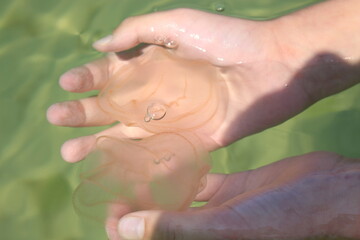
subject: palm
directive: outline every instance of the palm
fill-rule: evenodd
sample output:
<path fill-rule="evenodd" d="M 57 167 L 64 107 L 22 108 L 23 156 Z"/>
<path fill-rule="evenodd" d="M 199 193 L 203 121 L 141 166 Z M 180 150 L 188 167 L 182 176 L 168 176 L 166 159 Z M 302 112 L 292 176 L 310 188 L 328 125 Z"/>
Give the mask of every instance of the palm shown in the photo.
<path fill-rule="evenodd" d="M 224 205 L 229 201 L 240 201 L 244 199 L 244 195 L 250 198 L 261 195 L 265 196 L 272 190 L 276 189 L 282 191 L 286 187 L 297 184 L 305 179 L 310 178 L 317 174 L 330 174 L 341 169 L 345 172 L 355 166 L 348 163 L 340 156 L 332 153 L 322 152 L 316 152 L 282 160 L 255 170 L 226 175 L 220 189 L 210 189 L 207 191 L 213 191 L 212 196 L 209 200 L 205 208 Z M 306 195 L 302 195 L 302 200 L 306 200 Z"/>
<path fill-rule="evenodd" d="M 229 233 L 234 234 L 234 238 L 241 236 L 245 239 L 267 239 L 271 234 L 271 238 L 278 239 L 301 239 L 311 236 L 318 235 L 338 229 L 341 231 L 341 224 L 355 224 L 360 212 L 357 199 L 360 195 L 358 185 L 359 163 L 332 153 L 322 152 L 312 153 L 283 160 L 256 170 L 228 175 L 208 176 L 214 179 L 208 187 L 198 195 L 197 200 L 208 201 L 208 204 L 201 208 L 204 214 L 214 211 L 215 216 L 226 216 L 227 221 L 216 220 L 212 223 L 211 236 L 204 233 L 200 239 L 222 239 L 224 232 L 220 229 L 229 229 Z M 340 218 L 344 215 L 348 216 L 347 220 Z M 349 197 L 353 201 L 348 201 Z"/>
<path fill-rule="evenodd" d="M 349 159 L 333 153 L 325 152 L 315 152 L 304 155 L 288 158 L 258 169 L 229 175 L 219 174 L 209 174 L 206 188 L 197 195 L 195 201 L 208 201 L 205 206 L 198 208 L 193 208 L 189 211 L 177 213 L 160 211 L 156 211 L 151 214 L 143 211 L 128 214 L 129 210 L 121 209 L 114 218 L 109 217 L 106 227 L 111 239 L 118 239 L 117 225 L 120 218 L 130 216 L 148 216 L 146 223 L 151 235 L 155 239 L 165 239 L 180 233 L 182 238 L 187 239 L 303 239 L 322 236 L 326 233 L 347 237 L 359 236 L 357 225 L 360 212 L 359 204 L 360 199 L 359 176 L 360 166 L 358 161 L 354 159 Z M 151 221 L 149 215 L 153 215 L 156 221 Z"/>
<path fill-rule="evenodd" d="M 162 18 L 177 19 L 166 23 L 166 27 L 160 24 L 159 29 L 168 28 L 177 33 L 177 38 L 173 40 L 172 35 L 155 34 L 155 39 L 161 39 L 160 44 L 165 44 L 164 41 L 174 41 L 177 46 L 175 53 L 183 58 L 192 59 L 201 59 L 206 60 L 221 68 L 228 86 L 230 98 L 226 116 L 216 132 L 207 131 L 203 138 L 209 149 L 215 149 L 229 144 L 240 138 L 265 129 L 282 122 L 299 112 L 309 104 L 306 100 L 306 95 L 299 85 L 292 83 L 293 66 L 283 63 L 281 49 L 277 48 L 278 43 L 268 23 L 251 21 L 226 17 L 188 9 L 182 9 L 168 12 L 159 13 L 158 18 Z M 123 50 L 131 44 L 135 44 L 131 36 L 124 36 L 123 44 L 116 49 Z M 143 21 L 149 23 L 143 28 L 157 24 L 158 19 L 151 15 L 145 15 Z M 124 25 L 132 25 L 134 20 L 130 19 Z M 120 26 L 114 33 L 123 31 L 124 27 Z M 116 58 L 112 65 L 119 66 Z M 145 42 L 151 42 L 147 37 L 143 37 Z"/>

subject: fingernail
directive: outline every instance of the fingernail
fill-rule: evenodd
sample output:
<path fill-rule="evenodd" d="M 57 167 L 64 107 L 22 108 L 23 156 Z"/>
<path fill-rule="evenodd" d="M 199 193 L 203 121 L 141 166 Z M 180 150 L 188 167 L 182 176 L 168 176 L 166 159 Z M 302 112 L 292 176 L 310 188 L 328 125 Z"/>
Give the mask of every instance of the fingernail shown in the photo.
<path fill-rule="evenodd" d="M 93 43 L 93 45 L 95 48 L 100 46 L 104 46 L 108 44 L 112 41 L 113 37 L 112 35 L 109 35 Z"/>
<path fill-rule="evenodd" d="M 127 240 L 139 240 L 143 239 L 144 236 L 145 224 L 144 218 L 136 217 L 125 217 L 120 220 L 120 221 L 118 225 L 118 230 L 121 237 Z"/>

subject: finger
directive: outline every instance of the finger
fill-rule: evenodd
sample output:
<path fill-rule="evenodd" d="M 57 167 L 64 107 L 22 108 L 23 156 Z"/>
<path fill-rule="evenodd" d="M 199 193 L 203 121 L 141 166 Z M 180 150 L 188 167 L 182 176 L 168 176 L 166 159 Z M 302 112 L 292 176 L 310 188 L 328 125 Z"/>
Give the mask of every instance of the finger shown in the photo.
<path fill-rule="evenodd" d="M 217 190 L 208 201 L 208 202 L 202 209 L 221 205 L 221 204 L 234 198 L 240 195 L 244 197 L 250 194 L 254 194 L 264 189 L 269 189 L 287 182 L 293 182 L 313 172 L 330 168 L 337 162 L 330 159 L 339 159 L 339 156 L 335 154 L 326 152 L 315 152 L 300 156 L 291 157 L 257 169 L 232 174 L 228 175 L 220 187 L 218 191 Z"/>
<path fill-rule="evenodd" d="M 122 22 L 120 26 L 114 31 L 113 35 L 110 35 L 94 43 L 93 47 L 100 51 L 107 52 L 116 52 L 126 50 L 135 46 L 141 43 L 145 43 L 156 44 L 166 46 L 171 48 L 176 47 L 179 41 L 179 32 L 178 25 L 174 16 L 179 11 L 173 10 L 171 11 L 161 12 L 128 18 Z"/>
<path fill-rule="evenodd" d="M 206 185 L 204 189 L 200 192 L 199 192 L 195 198 L 195 201 L 208 201 L 213 197 L 216 192 L 218 192 L 228 175 L 224 174 L 207 174 L 206 177 Z"/>
<path fill-rule="evenodd" d="M 91 152 L 95 149 L 96 143 L 96 137 L 95 135 L 91 135 L 89 136 L 85 136 L 69 140 L 64 143 L 61 148 L 61 155 L 64 160 L 72 163 L 77 162 L 83 159 Z"/>
<path fill-rule="evenodd" d="M 150 211 L 141 211 L 128 214 L 121 218 L 118 224 L 118 233 L 122 239 L 131 239 L 135 240 L 150 239 L 164 240 L 171 239 L 205 239 L 209 240 L 214 239 L 238 239 L 240 236 L 234 234 L 234 232 L 240 223 L 235 218 L 237 215 L 230 213 L 226 208 L 215 208 L 207 210 L 194 212 L 172 212 Z"/>
<path fill-rule="evenodd" d="M 92 90 L 96 90 L 100 89 L 104 87 L 109 77 L 110 57 L 106 57 L 76 68 L 74 68 L 68 71 L 61 76 L 59 82 L 60 85 L 64 90 L 72 92 L 84 92 Z"/>
<path fill-rule="evenodd" d="M 245 171 L 242 172 L 226 175 L 221 183 L 217 183 L 218 185 L 217 190 L 212 193 L 209 197 L 207 204 L 201 207 L 200 209 L 206 209 L 218 206 L 227 201 L 231 199 L 248 191 L 252 191 L 252 188 L 249 188 L 249 184 L 251 185 L 249 178 L 253 171 Z"/>
<path fill-rule="evenodd" d="M 132 139 L 138 139 L 150 136 L 153 134 L 137 127 L 128 127 L 122 124 L 117 124 L 117 125 L 108 129 L 93 135 L 80 137 L 79 138 L 71 139 L 67 141 L 62 145 L 61 150 L 61 154 L 64 160 L 68 162 L 73 162 L 71 163 L 77 162 L 83 159 L 96 148 L 96 139 L 101 136 L 108 136 L 117 138 Z"/>
<path fill-rule="evenodd" d="M 130 207 L 126 205 L 112 204 L 111 206 L 110 204 L 108 211 L 108 215 L 106 219 L 105 226 L 106 232 L 109 238 L 109 239 L 116 240 L 121 240 L 119 235 L 117 229 L 118 222 L 121 217 L 131 212 L 131 208 Z"/>
<path fill-rule="evenodd" d="M 61 126 L 78 127 L 99 126 L 111 124 L 116 121 L 112 117 L 104 112 L 98 105 L 96 97 L 92 97 L 74 101 L 69 101 L 55 104 L 49 107 L 47 114 L 47 118 L 50 123 Z"/>
<path fill-rule="evenodd" d="M 108 218 L 105 224 L 105 228 L 108 238 L 108 239 L 115 240 L 121 240 L 117 230 L 117 226 L 118 222 L 119 219 L 115 217 L 111 217 L 109 218 Z"/>

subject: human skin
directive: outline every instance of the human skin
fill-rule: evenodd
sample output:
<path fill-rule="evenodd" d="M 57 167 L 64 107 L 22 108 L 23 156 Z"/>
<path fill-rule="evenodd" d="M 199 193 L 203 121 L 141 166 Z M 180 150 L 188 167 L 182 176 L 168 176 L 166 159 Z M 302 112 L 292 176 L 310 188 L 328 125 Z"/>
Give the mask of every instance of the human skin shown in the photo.
<path fill-rule="evenodd" d="M 348 159 L 334 153 L 324 152 L 316 152 L 289 158 L 255 170 L 226 175 L 216 174 L 208 175 L 208 186 L 197 196 L 196 201 L 208 201 L 206 206 L 186 212 L 175 212 L 143 211 L 132 213 L 129 222 L 120 221 L 120 229 L 141 221 L 145 218 L 145 229 L 140 227 L 130 234 L 123 234 L 124 238 L 117 238 L 116 227 L 112 233 L 112 226 L 108 226 L 110 239 L 197 239 L 201 240 L 240 239 L 316 239 L 323 237 L 345 237 L 355 239 L 360 239 L 360 186 L 360 159 Z M 138 234 L 144 237 L 134 237 Z"/>
<path fill-rule="evenodd" d="M 356 0 L 332 0 L 272 21 L 258 22 L 215 15 L 187 9 L 181 9 L 136 17 L 125 20 L 107 41 L 98 42 L 94 45 L 99 51 L 108 52 L 122 51 L 134 46 L 141 42 L 156 44 L 176 43 L 175 54 L 188 59 L 203 59 L 224 68 L 227 74 L 226 80 L 230 90 L 228 112 L 219 128 L 204 138 L 209 150 L 228 145 L 237 140 L 282 122 L 297 114 L 318 100 L 346 89 L 359 82 L 360 33 L 358 29 L 360 22 L 358 11 L 360 2 Z M 309 230 L 304 226 L 295 223 L 311 221 L 313 229 L 324 229 L 319 235 L 330 234 L 359 238 L 358 228 L 359 220 L 352 221 L 339 217 L 350 208 L 355 214 L 355 218 L 359 219 L 358 203 L 360 194 L 353 190 L 358 177 L 347 178 L 352 180 L 342 180 L 342 174 L 329 168 L 322 170 L 328 180 L 333 180 L 335 187 L 328 191 L 328 197 L 319 194 L 313 197 L 313 187 L 325 188 L 329 183 L 317 179 L 305 188 L 300 188 L 302 181 L 309 179 L 301 174 L 297 180 L 285 178 L 282 184 L 288 186 L 289 190 L 299 202 L 298 208 L 306 214 L 300 215 L 302 220 L 287 218 L 288 214 L 283 207 L 289 201 L 279 201 L 268 194 L 263 195 L 267 205 L 277 210 L 270 212 L 256 206 L 258 199 L 249 194 L 247 206 L 241 201 L 223 199 L 222 204 L 226 207 L 210 207 L 199 212 L 180 213 L 152 212 L 131 213 L 123 217 L 120 223 L 120 234 L 130 236 L 124 230 L 132 231 L 124 222 L 132 216 L 137 216 L 140 224 L 138 230 L 145 225 L 145 239 L 170 239 L 183 236 L 196 236 L 196 239 L 222 239 L 223 235 L 206 235 L 211 231 L 201 231 L 206 226 L 211 229 L 224 229 L 224 223 L 218 219 L 230 217 L 229 208 L 246 210 L 246 219 L 261 219 L 263 224 L 270 226 L 278 222 L 283 232 L 279 232 L 278 239 L 313 237 L 318 232 Z M 126 61 L 111 54 L 106 58 L 66 73 L 60 78 L 60 84 L 66 91 L 81 92 L 102 88 L 111 74 L 120 68 Z M 57 125 L 68 126 L 92 126 L 111 124 L 114 120 L 103 114 L 96 104 L 96 99 L 91 98 L 53 105 L 48 112 L 49 121 Z M 119 135 L 132 138 L 148 136 L 147 132 L 119 124 L 93 136 L 88 136 L 70 140 L 63 145 L 62 152 L 64 159 L 71 162 L 80 161 L 93 148 L 96 136 L 107 135 Z M 253 221 L 253 225 L 241 224 L 245 221 L 239 217 L 226 225 L 228 231 L 233 233 L 232 237 L 236 239 L 245 237 L 259 239 L 268 237 L 264 232 L 254 232 L 250 235 L 252 229 L 257 229 L 259 221 Z M 328 212 L 316 215 L 308 213 L 312 206 L 326 205 L 337 210 L 332 215 Z M 209 183 L 204 191 L 214 192 L 220 181 L 210 179 L 222 178 L 217 175 L 209 175 Z M 108 229 L 111 239 L 119 239 L 115 222 L 110 222 Z M 334 225 L 347 223 L 347 228 L 321 227 L 321 223 L 333 221 Z M 345 204 L 340 206 L 336 205 L 337 193 L 344 197 Z M 157 219 L 163 219 L 172 220 L 173 224 L 154 224 Z M 298 226 L 299 235 L 291 237 L 286 234 L 292 231 L 294 226 Z M 185 214 L 188 225 L 177 223 Z M 358 168 L 349 172 L 358 176 Z M 303 161 L 310 156 L 306 155 L 298 158 Z M 281 189 L 280 185 L 275 186 L 272 192 Z M 243 198 L 241 193 L 232 199 Z M 317 216 L 321 217 L 323 222 L 316 220 Z M 199 196 L 198 201 L 207 199 Z M 237 182 L 241 183 L 242 178 L 238 178 Z M 309 201 L 300 201 L 303 197 Z M 334 159 L 330 155 L 326 159 Z M 315 154 L 315 159 L 321 158 Z"/>
<path fill-rule="evenodd" d="M 237 140 L 280 123 L 299 113 L 312 104 L 325 97 L 341 91 L 359 82 L 357 75 L 359 71 L 358 62 L 360 50 L 358 44 L 360 37 L 350 27 L 359 25 L 359 20 L 356 13 L 359 2 L 348 0 L 346 5 L 337 0 L 324 3 L 279 19 L 265 22 L 258 22 L 216 15 L 188 9 L 181 9 L 130 18 L 124 21 L 114 32 L 111 42 L 107 44 L 101 43 L 94 44 L 97 50 L 108 52 L 122 51 L 131 48 L 140 42 L 159 43 L 159 39 L 172 39 L 177 45 L 174 53 L 188 59 L 204 59 L 222 67 L 226 73 L 226 81 L 229 91 L 229 98 L 226 117 L 217 129 L 202 138 L 210 151 L 227 145 Z M 103 88 L 109 78 L 128 61 L 111 53 L 106 58 L 69 71 L 60 77 L 60 84 L 66 91 L 81 92 Z M 80 127 L 112 124 L 114 119 L 104 113 L 98 106 L 94 97 L 75 101 L 65 102 L 53 105 L 48 111 L 48 120 L 56 125 Z M 132 128 L 120 124 L 92 136 L 82 137 L 68 141 L 62 146 L 62 156 L 66 161 L 75 162 L 84 158 L 95 144 L 96 136 L 123 134 L 128 137 L 144 137 L 150 134 L 140 129 Z M 349 14 L 340 21 L 337 17 L 340 8 Z M 329 19 L 338 19 L 328 27 Z M 343 21 L 351 22 L 345 28 Z M 315 19 L 311 22 L 310 17 L 302 15 L 308 15 Z"/>

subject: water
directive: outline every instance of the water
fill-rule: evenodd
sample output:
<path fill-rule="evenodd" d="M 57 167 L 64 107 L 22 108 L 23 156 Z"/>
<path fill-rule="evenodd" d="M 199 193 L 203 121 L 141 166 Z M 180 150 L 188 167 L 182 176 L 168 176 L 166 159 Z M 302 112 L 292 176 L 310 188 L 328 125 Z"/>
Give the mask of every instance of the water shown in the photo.
<path fill-rule="evenodd" d="M 225 9 L 225 5 L 223 3 L 219 2 L 216 2 L 212 4 L 213 8 L 216 12 L 223 12 Z"/>
<path fill-rule="evenodd" d="M 96 1 L 80 0 L 76 1 L 64 0 L 1 0 L 0 17 L 0 107 L 1 111 L 0 126 L 0 223 L 1 239 L 19 240 L 21 239 L 34 240 L 44 239 L 59 240 L 105 239 L 103 229 L 90 227 L 82 223 L 74 212 L 71 202 L 71 194 L 78 182 L 76 167 L 61 161 L 59 150 L 62 142 L 70 138 L 94 133 L 104 128 L 90 128 L 78 129 L 55 127 L 48 124 L 45 118 L 46 109 L 52 103 L 96 94 L 95 92 L 80 94 L 67 93 L 60 89 L 57 82 L 60 75 L 68 69 L 85 63 L 102 56 L 91 48 L 91 43 L 103 36 L 108 35 L 125 17 L 178 7 L 187 7 L 196 8 L 220 14 L 257 19 L 265 19 L 278 16 L 315 2 L 314 0 L 294 0 L 290 1 L 276 0 L 241 0 L 205 1 L 181 0 L 177 1 L 165 0 L 148 1 L 132 0 L 100 0 Z M 360 87 L 358 86 L 320 102 L 295 118 L 281 125 L 245 139 L 213 154 L 214 162 L 213 172 L 232 172 L 259 167 L 285 157 L 316 150 L 328 150 L 355 157 L 360 155 L 357 145 L 360 133 L 360 109 L 359 105 Z"/>

